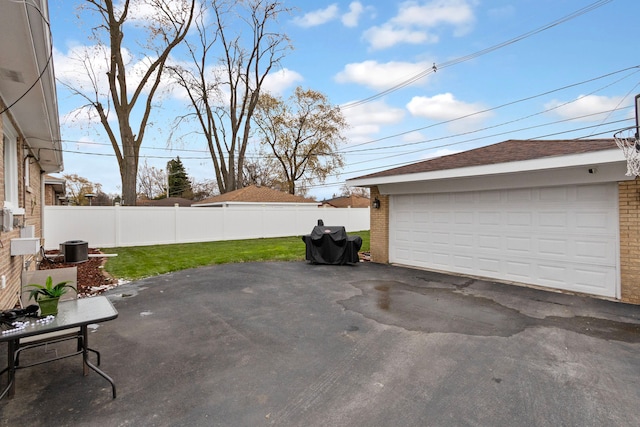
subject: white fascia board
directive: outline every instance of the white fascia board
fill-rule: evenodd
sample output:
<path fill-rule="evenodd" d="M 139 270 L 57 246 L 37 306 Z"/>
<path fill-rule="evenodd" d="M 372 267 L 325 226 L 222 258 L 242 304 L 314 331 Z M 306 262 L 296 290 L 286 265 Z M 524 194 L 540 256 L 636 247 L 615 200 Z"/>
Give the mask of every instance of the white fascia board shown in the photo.
<path fill-rule="evenodd" d="M 429 181 L 505 174 L 538 171 L 604 164 L 621 162 L 626 162 L 622 151 L 618 149 L 612 149 L 593 152 L 520 161 L 442 170 L 408 174 L 379 177 L 352 179 L 346 181 L 346 185 L 365 187 L 388 184 L 421 181 Z"/>
<path fill-rule="evenodd" d="M 320 202 L 316 203 L 306 203 L 284 202 L 216 202 L 214 203 L 208 203 L 192 204 L 191 207 L 209 207 L 213 206 L 217 207 L 240 206 L 251 207 L 272 206 L 301 207 L 316 208 L 322 205 Z"/>

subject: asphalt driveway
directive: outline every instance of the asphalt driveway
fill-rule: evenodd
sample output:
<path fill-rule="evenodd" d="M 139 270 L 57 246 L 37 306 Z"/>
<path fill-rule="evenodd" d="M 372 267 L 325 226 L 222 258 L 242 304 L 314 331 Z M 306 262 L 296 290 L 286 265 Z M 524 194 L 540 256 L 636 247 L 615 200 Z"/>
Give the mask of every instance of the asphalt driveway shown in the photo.
<path fill-rule="evenodd" d="M 327 266 L 290 262 L 231 264 L 184 271 L 137 281 L 110 291 L 109 297 L 119 312 L 118 319 L 93 327 L 89 344 L 102 352 L 102 368 L 115 379 L 119 396 L 112 400 L 109 384 L 94 372 L 83 378 L 80 358 L 75 357 L 17 372 L 16 398 L 0 400 L 0 425 L 115 426 L 513 426 L 638 426 L 640 415 L 640 307 L 367 262 L 352 266 Z M 0 351 L 0 363 L 6 363 L 4 346 Z"/>

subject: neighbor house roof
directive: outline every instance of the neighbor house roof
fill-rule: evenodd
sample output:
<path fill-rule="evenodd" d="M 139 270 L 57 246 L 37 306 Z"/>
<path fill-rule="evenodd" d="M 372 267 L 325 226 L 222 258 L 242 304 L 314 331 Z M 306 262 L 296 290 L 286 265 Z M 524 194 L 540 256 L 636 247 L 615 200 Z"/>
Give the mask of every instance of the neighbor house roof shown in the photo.
<path fill-rule="evenodd" d="M 318 202 L 312 199 L 294 195 L 284 192 L 266 187 L 252 185 L 247 187 L 226 193 L 203 200 L 191 205 L 194 206 L 205 206 L 229 204 L 235 204 L 248 203 L 255 204 L 278 203 L 278 204 L 285 203 L 311 204 L 318 205 Z"/>
<path fill-rule="evenodd" d="M 356 195 L 349 196 L 345 196 L 333 198 L 322 202 L 323 205 L 329 205 L 338 208 L 346 208 L 350 207 L 355 208 L 365 208 L 369 207 L 370 203 L 370 199 L 369 198 Z"/>
<path fill-rule="evenodd" d="M 355 178 L 358 179 L 399 175 L 478 166 L 520 161 L 606 150 L 617 149 L 614 139 L 595 139 L 593 140 L 511 140 L 454 154 L 436 158 Z"/>

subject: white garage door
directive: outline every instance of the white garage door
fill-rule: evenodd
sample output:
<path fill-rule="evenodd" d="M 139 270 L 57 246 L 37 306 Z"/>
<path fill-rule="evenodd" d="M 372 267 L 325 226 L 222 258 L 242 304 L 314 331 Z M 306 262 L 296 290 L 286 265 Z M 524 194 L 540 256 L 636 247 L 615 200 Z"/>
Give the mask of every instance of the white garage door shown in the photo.
<path fill-rule="evenodd" d="M 433 194 L 392 195 L 390 205 L 390 261 L 394 263 L 537 285 L 615 298 L 618 280 L 618 238 L 617 185 L 607 184 Z"/>

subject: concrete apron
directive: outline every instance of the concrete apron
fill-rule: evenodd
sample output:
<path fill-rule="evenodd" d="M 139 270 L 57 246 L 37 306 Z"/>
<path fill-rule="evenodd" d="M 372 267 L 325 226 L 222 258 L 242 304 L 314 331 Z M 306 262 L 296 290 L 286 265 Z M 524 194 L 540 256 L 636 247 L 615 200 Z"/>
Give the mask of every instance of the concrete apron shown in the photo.
<path fill-rule="evenodd" d="M 231 264 L 184 271 L 137 281 L 108 292 L 119 313 L 118 319 L 93 327 L 88 342 L 102 353 L 102 368 L 115 379 L 119 396 L 112 400 L 109 384 L 93 372 L 83 378 L 80 358 L 75 357 L 17 372 L 16 398 L 0 400 L 0 425 L 147 426 L 257 426 L 261 425 L 298 426 L 550 425 L 637 425 L 640 389 L 640 307 L 589 298 L 542 291 L 393 266 L 364 263 L 352 266 L 327 266 L 296 262 Z M 21 357 L 43 357 L 45 351 L 63 351 L 49 348 Z M 6 364 L 6 351 L 0 351 L 0 363 Z"/>

